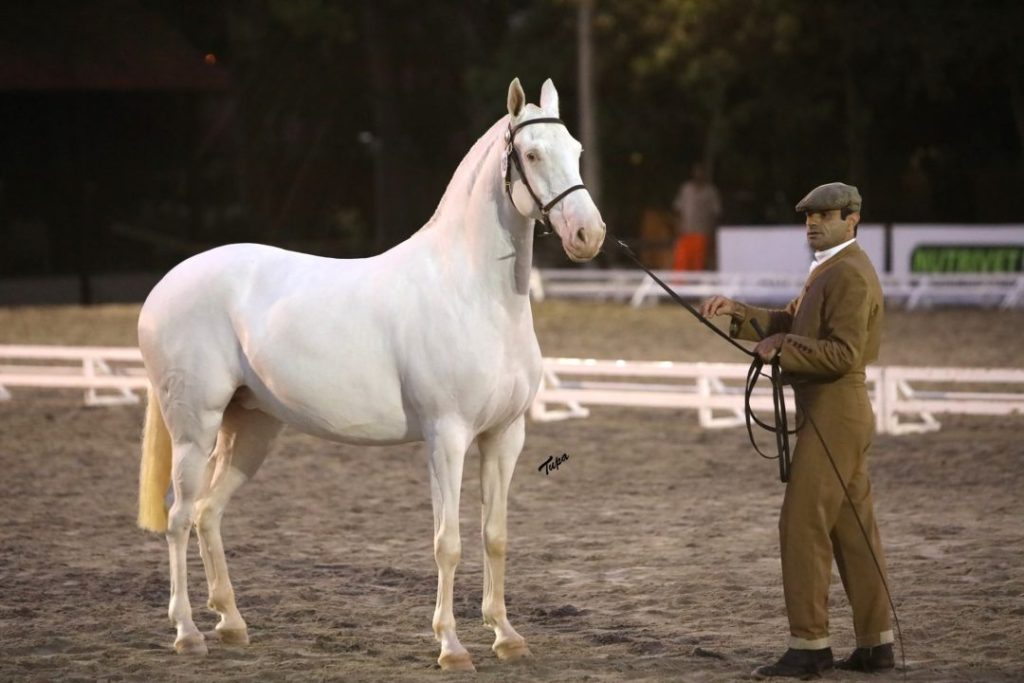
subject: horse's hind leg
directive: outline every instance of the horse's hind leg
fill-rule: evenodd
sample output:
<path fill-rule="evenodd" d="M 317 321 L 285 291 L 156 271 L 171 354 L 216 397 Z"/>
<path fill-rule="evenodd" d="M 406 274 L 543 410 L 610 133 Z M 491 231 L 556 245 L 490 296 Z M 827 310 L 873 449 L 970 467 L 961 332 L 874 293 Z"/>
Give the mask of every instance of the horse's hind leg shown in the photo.
<path fill-rule="evenodd" d="M 274 438 L 280 431 L 282 425 L 278 420 L 260 411 L 243 409 L 237 402 L 232 402 L 225 412 L 214 455 L 215 469 L 208 489 L 196 504 L 196 521 L 200 551 L 206 572 L 209 590 L 208 606 L 221 616 L 215 630 L 219 640 L 227 644 L 245 645 L 249 642 L 247 627 L 237 608 L 233 589 L 230 580 L 220 530 L 223 513 L 233 493 L 255 473 L 262 463 Z"/>
<path fill-rule="evenodd" d="M 202 489 L 208 456 L 213 448 L 220 419 L 220 411 L 205 411 L 187 422 L 194 426 L 201 426 L 205 429 L 188 430 L 192 433 L 187 437 L 175 432 L 172 419 L 167 421 L 172 433 L 172 460 L 171 477 L 174 494 L 174 501 L 168 513 L 167 538 L 170 562 L 171 594 L 168 612 L 170 619 L 176 624 L 177 634 L 174 646 L 177 652 L 185 654 L 205 654 L 207 650 L 204 637 L 194 624 L 187 588 L 187 546 L 193 520 L 193 506 Z"/>
<path fill-rule="evenodd" d="M 177 630 L 174 646 L 178 653 L 203 653 L 207 651 L 204 637 L 193 621 L 187 586 L 187 548 L 194 517 L 195 502 L 200 496 L 207 478 L 207 462 L 214 448 L 225 410 L 237 386 L 231 372 L 218 364 L 218 358 L 209 358 L 204 366 L 195 371 L 171 363 L 160 349 L 151 349 L 146 361 L 171 442 L 171 480 L 175 499 L 168 512 L 166 535 L 169 550 L 171 594 L 168 613 Z M 193 357 L 186 360 L 199 365 L 199 358 Z M 145 345 L 143 336 L 140 331 L 140 344 Z"/>
<path fill-rule="evenodd" d="M 442 669 L 475 671 L 470 655 L 457 639 L 453 609 L 454 574 L 461 555 L 461 541 L 459 529 L 459 505 L 464 457 L 469 444 L 469 436 L 463 427 L 441 423 L 434 428 L 427 438 L 429 470 L 434 514 L 434 549 L 438 572 L 437 600 L 432 624 L 435 636 L 441 644 L 441 652 L 438 661 Z"/>
<path fill-rule="evenodd" d="M 525 419 L 521 417 L 501 432 L 482 435 L 477 439 L 481 457 L 482 532 L 485 555 L 482 612 L 485 625 L 494 629 L 496 636 L 492 649 L 501 660 L 512 660 L 530 656 L 530 652 L 523 637 L 514 630 L 507 617 L 504 593 L 504 586 L 507 549 L 507 507 L 508 493 L 515 465 L 523 446 L 525 434 Z"/>

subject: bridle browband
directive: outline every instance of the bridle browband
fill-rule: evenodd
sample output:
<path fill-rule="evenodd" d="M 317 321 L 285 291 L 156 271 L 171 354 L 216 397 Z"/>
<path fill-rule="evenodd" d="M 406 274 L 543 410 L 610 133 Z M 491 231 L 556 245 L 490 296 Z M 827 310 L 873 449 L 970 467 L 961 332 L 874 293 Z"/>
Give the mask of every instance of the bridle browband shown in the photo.
<path fill-rule="evenodd" d="M 574 191 L 587 189 L 584 184 L 578 184 L 570 187 L 560 193 L 547 203 L 542 201 L 532 187 L 524 170 L 521 159 L 515 144 L 515 137 L 522 128 L 533 124 L 552 123 L 568 127 L 561 119 L 554 117 L 543 117 L 524 121 L 513 127 L 511 122 L 505 135 L 506 143 L 505 155 L 512 163 L 505 163 L 504 183 L 506 192 L 512 205 L 518 210 L 513 199 L 511 187 L 512 181 L 512 166 L 514 165 L 522 181 L 539 210 L 541 215 L 541 220 L 548 233 L 553 231 L 549 216 L 550 210 L 559 202 Z"/>

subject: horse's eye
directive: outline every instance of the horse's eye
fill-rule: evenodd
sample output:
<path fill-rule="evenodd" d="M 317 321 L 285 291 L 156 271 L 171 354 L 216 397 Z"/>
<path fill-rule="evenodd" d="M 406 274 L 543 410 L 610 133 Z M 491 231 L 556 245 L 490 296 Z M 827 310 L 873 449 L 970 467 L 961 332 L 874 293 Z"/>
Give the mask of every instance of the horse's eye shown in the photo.
<path fill-rule="evenodd" d="M 527 160 L 531 162 L 535 162 L 539 159 L 538 155 L 534 152 L 531 151 L 526 154 Z"/>

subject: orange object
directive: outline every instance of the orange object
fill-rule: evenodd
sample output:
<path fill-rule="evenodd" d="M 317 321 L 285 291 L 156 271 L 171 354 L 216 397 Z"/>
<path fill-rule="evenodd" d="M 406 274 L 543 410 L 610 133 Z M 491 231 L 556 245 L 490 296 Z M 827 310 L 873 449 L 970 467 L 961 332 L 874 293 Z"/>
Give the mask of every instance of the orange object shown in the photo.
<path fill-rule="evenodd" d="M 702 234 L 685 234 L 678 237 L 675 244 L 673 262 L 673 270 L 705 271 L 706 267 L 707 245 L 707 237 Z"/>
<path fill-rule="evenodd" d="M 644 245 L 639 252 L 641 259 L 655 269 L 670 269 L 673 260 L 674 238 L 674 219 L 672 213 L 651 209 L 643 211 L 640 238 Z"/>

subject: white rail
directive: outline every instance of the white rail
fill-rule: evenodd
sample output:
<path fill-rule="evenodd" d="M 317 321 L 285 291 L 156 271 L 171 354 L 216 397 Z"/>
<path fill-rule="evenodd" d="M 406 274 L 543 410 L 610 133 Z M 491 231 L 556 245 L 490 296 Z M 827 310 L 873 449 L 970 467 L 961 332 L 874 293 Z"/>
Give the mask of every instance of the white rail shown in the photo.
<path fill-rule="evenodd" d="M 880 279 L 888 302 L 911 309 L 925 308 L 937 304 L 971 305 L 1009 309 L 1024 306 L 1024 273 L 980 273 L 976 274 L 882 275 Z M 591 298 L 627 302 L 635 308 L 669 295 L 652 279 L 637 269 L 582 269 L 535 269 L 531 282 L 532 295 L 537 300 L 548 298 Z M 796 296 L 804 284 L 805 275 L 757 273 L 746 274 L 681 271 L 655 271 L 677 294 L 686 299 L 701 299 L 716 293 L 746 301 L 774 304 L 786 303 Z"/>
<path fill-rule="evenodd" d="M 542 383 L 531 409 L 531 418 L 538 421 L 550 421 L 589 416 L 588 405 L 622 406 L 697 410 L 700 426 L 707 428 L 725 428 L 744 425 L 744 386 L 749 366 L 741 363 L 693 363 L 555 358 L 545 358 Z M 770 418 L 773 407 L 769 382 L 764 378 L 752 396 L 751 407 L 763 419 Z M 878 387 L 882 371 L 878 368 L 868 368 L 867 378 L 876 416 L 876 426 L 880 432 L 884 429 Z M 786 387 L 787 406 L 792 410 L 795 404 L 791 389 Z"/>
<path fill-rule="evenodd" d="M 591 359 L 545 358 L 543 379 L 531 410 L 531 417 L 539 422 L 589 416 L 588 405 L 659 408 L 696 409 L 701 427 L 713 429 L 743 425 L 743 384 L 748 368 L 746 364 L 607 361 Z M 992 415 L 1024 415 L 1024 369 L 1006 368 L 924 368 L 891 366 L 867 368 L 867 380 L 878 432 L 899 435 L 935 430 L 942 427 L 935 414 Z M 772 408 L 770 394 L 766 384 L 753 395 L 752 408 L 769 418 Z M 796 404 L 789 392 L 786 404 L 792 408 Z"/>
<path fill-rule="evenodd" d="M 0 400 L 11 399 L 10 387 L 84 389 L 85 405 L 113 405 L 139 403 L 139 397 L 133 391 L 146 389 L 149 385 L 142 366 L 142 358 L 138 349 L 129 347 L 67 347 L 43 345 L 33 346 L 0 345 Z"/>
<path fill-rule="evenodd" d="M 533 420 L 548 421 L 589 416 L 588 406 L 618 406 L 696 410 L 701 427 L 726 428 L 744 424 L 743 389 L 748 366 L 741 363 L 689 363 L 559 358 L 548 358 L 544 360 L 543 379 L 530 412 Z M 934 368 L 893 366 L 868 368 L 867 377 L 878 433 L 906 434 L 937 430 L 942 426 L 935 415 L 1024 415 L 1024 368 Z M 83 389 L 86 405 L 110 405 L 138 403 L 138 392 L 149 387 L 137 348 L 114 347 L 0 346 L 0 400 L 10 400 L 12 388 Z M 753 395 L 752 407 L 767 418 L 772 410 L 770 393 L 765 382 Z M 796 405 L 790 392 L 787 405 Z"/>
<path fill-rule="evenodd" d="M 883 431 L 895 434 L 918 433 L 937 430 L 942 426 L 935 418 L 935 414 L 992 415 L 997 416 L 1024 415 L 1024 369 L 998 368 L 935 368 L 900 366 L 881 368 L 884 376 L 883 389 Z"/>

